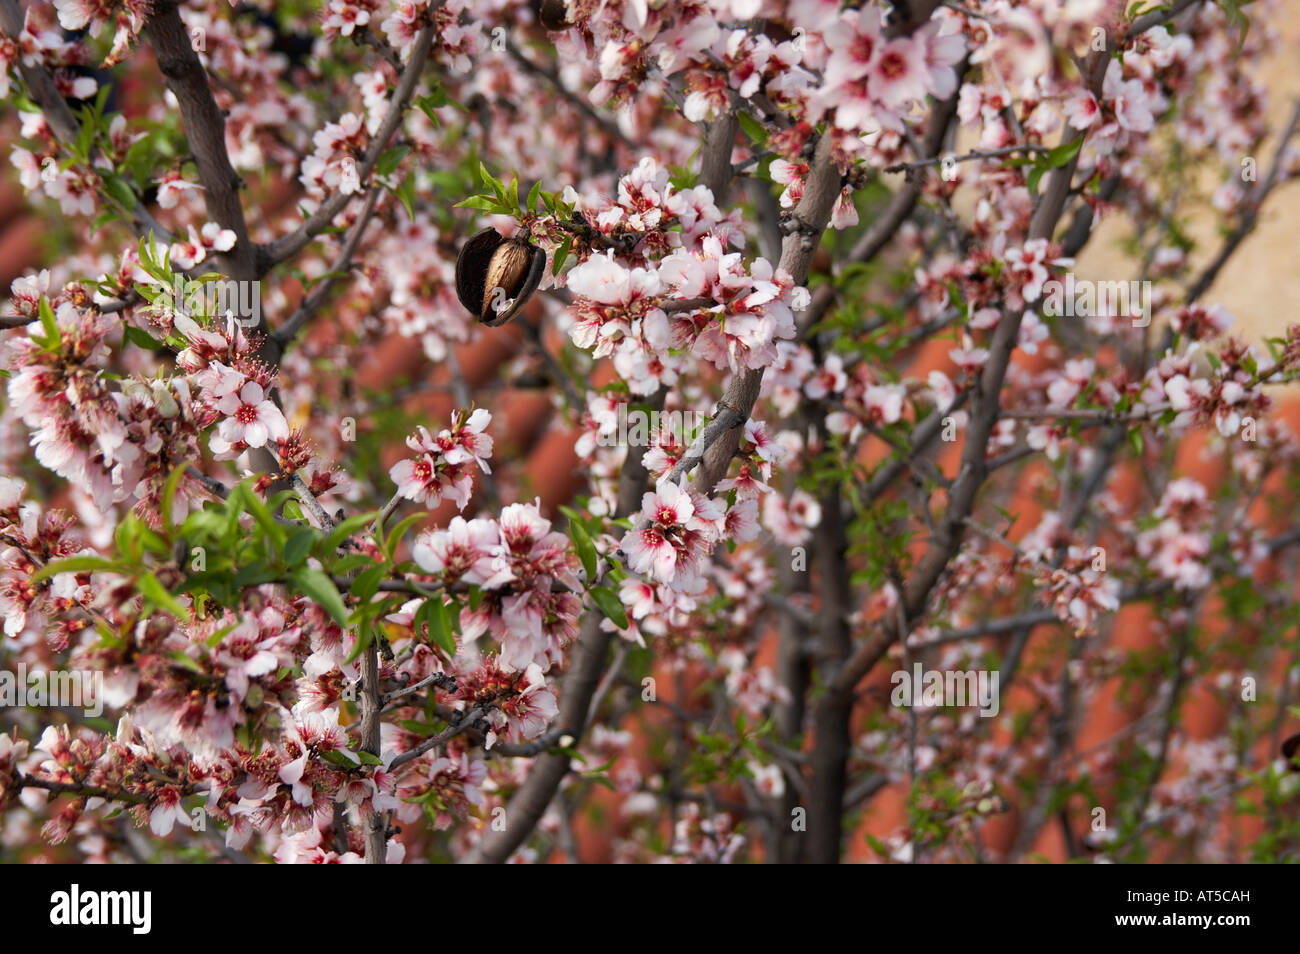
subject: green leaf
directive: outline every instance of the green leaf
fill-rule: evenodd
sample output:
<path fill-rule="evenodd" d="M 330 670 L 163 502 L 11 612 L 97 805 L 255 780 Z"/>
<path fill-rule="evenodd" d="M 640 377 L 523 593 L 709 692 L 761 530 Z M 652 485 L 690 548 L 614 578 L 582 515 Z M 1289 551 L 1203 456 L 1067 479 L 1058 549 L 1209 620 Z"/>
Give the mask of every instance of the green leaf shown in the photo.
<path fill-rule="evenodd" d="M 168 477 L 164 485 L 161 497 L 161 515 L 169 535 L 174 533 L 174 525 L 172 513 L 175 496 L 179 483 L 184 476 L 188 468 L 188 464 L 183 463 L 174 469 Z"/>
<path fill-rule="evenodd" d="M 228 624 L 220 628 L 204 641 L 206 646 L 210 649 L 214 648 L 220 644 L 226 635 L 238 628 L 239 622 Z"/>
<path fill-rule="evenodd" d="M 447 605 L 439 598 L 430 598 L 421 608 L 428 626 L 429 638 L 449 656 L 454 656 L 456 651 L 455 639 L 453 633 L 450 614 Z"/>
<path fill-rule="evenodd" d="M 277 523 L 270 509 L 251 488 L 249 483 L 245 482 L 236 486 L 231 495 L 231 500 L 238 498 L 238 502 L 243 505 L 242 509 L 251 515 L 263 532 L 278 548 L 283 546 L 286 530 Z"/>
<path fill-rule="evenodd" d="M 1037 190 L 1037 186 L 1043 174 L 1047 171 L 1046 167 L 1040 165 L 1036 165 L 1027 176 L 1026 185 L 1028 191 L 1031 195 L 1035 195 Z"/>
<path fill-rule="evenodd" d="M 298 567 L 292 574 L 292 578 L 302 592 L 325 610 L 341 626 L 347 626 L 348 614 L 345 603 L 330 578 L 321 570 L 309 567 Z"/>
<path fill-rule="evenodd" d="M 1027 189 L 1032 194 L 1036 194 L 1037 188 L 1042 177 L 1049 169 L 1062 167 L 1077 155 L 1084 141 L 1083 136 L 1071 141 L 1058 145 L 1036 161 L 1026 180 Z"/>
<path fill-rule="evenodd" d="M 414 104 L 426 115 L 432 124 L 436 127 L 441 125 L 435 111 L 440 104 L 436 102 L 436 93 L 432 93 L 426 96 L 415 99 Z"/>
<path fill-rule="evenodd" d="M 345 540 L 374 521 L 378 515 L 377 510 L 366 513 L 358 514 L 348 518 L 337 524 L 325 539 L 323 548 L 327 553 L 331 553 L 339 548 Z"/>
<path fill-rule="evenodd" d="M 173 651 L 165 655 L 174 663 L 194 673 L 202 673 L 203 669 L 197 661 L 183 652 L 179 651 Z"/>
<path fill-rule="evenodd" d="M 561 244 L 554 254 L 554 259 L 551 273 L 557 277 L 568 256 L 573 242 L 573 236 L 568 236 Z"/>
<path fill-rule="evenodd" d="M 509 214 L 509 209 L 503 205 L 501 201 L 488 196 L 479 195 L 470 197 L 456 204 L 453 208 L 471 208 L 496 214 Z"/>
<path fill-rule="evenodd" d="M 391 559 L 402 540 L 405 536 L 414 526 L 427 517 L 427 512 L 417 512 L 404 519 L 395 526 L 391 533 L 386 534 L 383 545 L 384 550 Z"/>
<path fill-rule="evenodd" d="M 61 337 L 51 305 L 46 297 L 42 295 L 39 300 L 38 307 L 39 318 L 46 335 L 45 346 L 49 347 L 61 342 Z"/>
<path fill-rule="evenodd" d="M 30 582 L 35 583 L 56 575 L 62 573 L 111 572 L 121 572 L 125 569 L 123 564 L 97 556 L 86 555 L 71 557 L 46 564 L 31 575 Z"/>
<path fill-rule="evenodd" d="M 376 564 L 374 559 L 369 553 L 351 553 L 330 564 L 331 571 L 336 574 L 347 573 L 357 569 L 365 569 Z"/>
<path fill-rule="evenodd" d="M 114 535 L 114 544 L 117 553 L 128 558 L 133 563 L 139 562 L 142 550 L 138 543 L 137 534 L 139 525 L 133 513 L 128 513 L 115 530 Z"/>
<path fill-rule="evenodd" d="M 127 211 L 134 209 L 137 199 L 136 195 L 129 185 L 121 178 L 105 173 L 102 178 L 106 192 Z"/>
<path fill-rule="evenodd" d="M 1141 431 L 1137 428 L 1128 432 L 1128 440 L 1132 449 L 1135 454 L 1141 456 L 1143 449 L 1143 439 Z"/>
<path fill-rule="evenodd" d="M 164 342 L 160 341 L 141 329 L 131 325 L 124 325 L 124 334 L 126 341 L 143 349 L 155 352 L 164 350 L 166 346 Z"/>
<path fill-rule="evenodd" d="M 159 556 L 170 557 L 172 552 L 171 546 L 162 536 L 142 522 L 138 530 L 139 540 L 145 550 Z"/>
<path fill-rule="evenodd" d="M 767 131 L 760 122 L 743 110 L 736 113 L 740 126 L 753 143 L 760 144 L 767 140 Z"/>
<path fill-rule="evenodd" d="M 528 214 L 532 214 L 536 208 L 538 198 L 541 192 L 541 180 L 539 179 L 533 186 L 529 192 L 527 197 L 525 211 Z"/>
<path fill-rule="evenodd" d="M 167 612 L 178 620 L 184 622 L 188 622 L 190 617 L 188 612 L 180 603 L 162 584 L 153 573 L 147 572 L 137 578 L 136 585 L 140 593 L 150 602 Z"/>
<path fill-rule="evenodd" d="M 481 180 L 484 185 L 490 186 L 500 202 L 504 204 L 507 200 L 506 188 L 503 182 L 494 177 L 487 169 L 485 165 L 480 161 L 479 166 L 479 172 Z"/>
<path fill-rule="evenodd" d="M 414 221 L 414 203 L 415 195 L 414 176 L 408 175 L 392 191 L 399 199 L 403 204 L 408 214 L 409 220 Z"/>
<path fill-rule="evenodd" d="M 1046 162 L 1049 167 L 1054 168 L 1062 167 L 1072 159 L 1080 150 L 1085 139 L 1081 135 L 1080 137 L 1059 145 L 1050 150 L 1046 156 Z"/>
<path fill-rule="evenodd" d="M 375 170 L 381 176 L 387 176 L 392 174 L 400 164 L 402 160 L 410 151 L 410 147 L 405 145 L 398 145 L 388 150 L 380 156 L 376 163 Z"/>
<path fill-rule="evenodd" d="M 363 621 L 358 629 L 356 641 L 353 648 L 344 661 L 350 663 L 360 657 L 361 653 L 369 646 L 372 641 L 373 635 L 372 628 L 368 621 Z"/>
<path fill-rule="evenodd" d="M 285 565 L 291 568 L 303 563 L 319 536 L 318 532 L 313 528 L 303 528 L 293 532 L 285 544 L 282 552 Z"/>
<path fill-rule="evenodd" d="M 231 583 L 237 589 L 241 590 L 248 587 L 255 586 L 274 581 L 280 578 L 280 574 L 265 560 L 259 559 L 242 565 L 232 578 Z"/>
<path fill-rule="evenodd" d="M 1249 5 L 1254 0 L 1215 0 L 1216 4 L 1224 11 L 1226 19 L 1229 25 L 1239 31 L 1237 47 L 1239 53 L 1242 48 L 1250 26 L 1249 18 L 1241 11 L 1241 7 Z"/>
<path fill-rule="evenodd" d="M 588 584 L 595 582 L 598 556 L 594 543 L 584 527 L 580 523 L 571 521 L 569 525 L 569 533 L 587 575 Z"/>
<path fill-rule="evenodd" d="M 367 604 L 377 591 L 380 582 L 388 570 L 386 564 L 377 564 L 358 574 L 349 587 L 349 593 L 363 604 Z"/>
<path fill-rule="evenodd" d="M 357 763 L 338 750 L 330 750 L 320 753 L 320 758 L 335 765 L 345 768 L 353 768 Z"/>
<path fill-rule="evenodd" d="M 589 590 L 597 605 L 605 616 L 613 622 L 619 629 L 625 629 L 629 624 L 625 609 L 616 593 L 610 588 L 603 586 L 597 586 Z"/>

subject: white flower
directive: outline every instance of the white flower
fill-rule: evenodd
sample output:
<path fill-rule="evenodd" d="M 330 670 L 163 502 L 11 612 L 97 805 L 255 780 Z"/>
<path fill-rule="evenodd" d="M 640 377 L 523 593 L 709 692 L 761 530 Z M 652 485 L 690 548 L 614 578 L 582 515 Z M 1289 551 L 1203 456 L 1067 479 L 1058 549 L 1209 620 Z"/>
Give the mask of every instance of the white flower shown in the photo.
<path fill-rule="evenodd" d="M 627 270 L 612 259 L 612 250 L 605 256 L 593 256 L 583 263 L 573 268 L 568 277 L 567 286 L 574 295 L 589 298 L 601 304 L 613 304 L 624 303 L 628 300 L 630 291 L 630 277 Z"/>
<path fill-rule="evenodd" d="M 253 448 L 264 446 L 269 440 L 278 440 L 287 438 L 289 432 L 286 420 L 278 407 L 265 397 L 262 386 L 255 381 L 247 381 L 237 394 L 226 394 L 216 407 L 228 417 L 219 424 L 218 437 L 230 444 L 242 442 Z"/>

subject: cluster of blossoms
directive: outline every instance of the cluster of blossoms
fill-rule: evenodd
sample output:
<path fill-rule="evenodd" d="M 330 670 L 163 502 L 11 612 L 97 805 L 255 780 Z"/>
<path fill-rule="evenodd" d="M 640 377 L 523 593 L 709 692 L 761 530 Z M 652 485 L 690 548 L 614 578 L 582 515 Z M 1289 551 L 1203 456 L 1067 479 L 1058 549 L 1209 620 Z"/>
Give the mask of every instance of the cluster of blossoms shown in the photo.
<path fill-rule="evenodd" d="M 30 577 L 46 563 L 87 552 L 70 532 L 73 521 L 57 509 L 44 512 L 34 504 L 23 501 L 26 486 L 23 481 L 0 476 L 0 609 L 4 616 L 4 634 L 21 646 L 44 636 L 53 650 L 61 652 L 88 623 L 67 612 L 90 596 L 89 575 L 59 574 L 35 584 Z"/>
<path fill-rule="evenodd" d="M 468 645 L 489 634 L 501 643 L 500 663 L 510 671 L 520 672 L 537 663 L 544 672 L 563 660 L 563 650 L 576 636 L 581 604 L 581 586 L 576 575 L 577 560 L 565 535 L 551 530 L 551 524 L 533 503 L 505 506 L 497 520 L 453 518 L 447 529 L 427 533 L 418 538 L 412 552 L 417 565 L 450 588 L 462 584 L 480 587 L 484 596 L 475 608 L 461 610 L 461 632 Z"/>
<path fill-rule="evenodd" d="M 365 34 L 374 19 L 380 30 L 368 32 L 377 37 L 379 31 L 403 58 L 408 56 L 418 31 L 432 19 L 436 54 L 456 74 L 468 73 L 472 60 L 482 54 L 486 43 L 481 24 L 465 17 L 469 4 L 462 0 L 440 3 L 431 12 L 428 0 L 404 0 L 393 5 L 388 16 L 379 22 L 381 3 L 376 0 L 329 0 L 322 25 L 327 38 Z M 392 84 L 382 70 L 356 78 L 366 98 L 366 117 L 350 112 L 327 124 L 313 135 L 313 152 L 302 161 L 299 179 L 309 194 L 317 198 L 337 193 L 353 194 L 362 190 L 358 165 L 370 138 L 379 129 L 388 105 L 385 94 Z"/>
<path fill-rule="evenodd" d="M 60 26 L 67 31 L 87 30 L 92 37 L 98 37 L 105 25 L 113 25 L 115 30 L 112 48 L 103 65 L 108 66 L 114 65 L 124 56 L 133 40 L 139 35 L 150 12 L 150 6 L 147 0 L 125 0 L 119 3 L 112 0 L 55 0 L 54 4 Z"/>
<path fill-rule="evenodd" d="M 314 841 L 313 831 L 320 832 L 333 818 L 335 805 L 371 811 L 388 811 L 400 806 L 390 793 L 395 782 L 382 766 L 362 771 L 356 767 L 357 757 L 347 748 L 347 733 L 338 725 L 336 712 L 327 712 L 286 718 L 286 729 L 276 743 L 254 754 L 241 750 L 237 764 L 244 781 L 232 789 L 226 778 L 217 798 L 209 797 L 208 804 L 224 810 L 230 820 L 226 842 L 233 847 L 243 847 L 254 833 L 273 833 L 281 838 L 304 835 Z M 394 846 L 400 858 L 401 846 Z"/>
<path fill-rule="evenodd" d="M 596 16 L 584 9 L 576 10 L 575 24 L 591 33 L 598 54 L 600 81 L 591 94 L 594 102 L 625 101 L 655 72 L 671 75 L 682 71 L 689 91 L 684 109 L 692 120 L 708 119 L 741 100 L 761 116 L 774 109 L 798 116 L 771 144 L 787 159 L 797 158 L 817 123 L 826 121 L 845 162 L 867 153 L 874 137 L 883 130 L 902 133 L 910 110 L 929 95 L 945 99 L 957 89 L 956 69 L 968 48 L 958 16 L 938 18 L 910 35 L 889 35 L 878 7 L 870 5 L 844 11 L 830 0 L 802 0 L 786 5 L 746 2 L 743 12 L 733 11 L 728 3 L 711 4 L 742 20 L 759 14 L 771 18 L 778 33 L 765 34 L 721 27 L 713 10 L 702 3 L 657 7 L 636 3 L 623 4 L 623 17 Z"/>
<path fill-rule="evenodd" d="M 257 612 L 220 617 L 177 630 L 143 623 L 133 646 L 78 649 L 75 663 L 104 670 L 107 701 L 132 713 L 121 718 L 115 737 L 49 728 L 23 768 L 38 785 L 87 786 L 112 793 L 129 804 L 137 822 L 163 837 L 177 825 L 189 829 L 195 812 L 226 822 L 226 845 L 241 850 L 257 833 L 280 861 L 306 860 L 295 855 L 335 822 L 335 805 L 358 812 L 383 811 L 399 807 L 390 793 L 395 783 L 382 766 L 362 767 L 340 723 L 337 696 L 327 704 L 312 689 L 330 683 L 337 689 L 357 674 L 338 631 L 317 607 L 304 600 L 292 605 L 274 601 Z M 86 805 L 74 801 L 48 823 L 46 835 L 56 844 L 69 835 Z M 359 843 L 342 857 L 313 860 L 360 861 Z M 27 789 L 22 797 L 35 805 L 44 795 Z M 250 749 L 243 740 L 257 735 L 267 743 Z M 300 664 L 307 675 L 295 681 L 292 673 Z"/>
<path fill-rule="evenodd" d="M 16 731 L 13 735 L 0 733 L 0 811 L 6 811 L 17 802 L 22 790 L 19 781 L 23 765 L 28 755 L 29 743 L 24 739 L 18 738 Z"/>
<path fill-rule="evenodd" d="M 764 666 L 755 668 L 742 650 L 732 647 L 719 652 L 718 663 L 724 674 L 724 687 L 729 698 L 746 713 L 756 719 L 769 710 L 774 703 L 785 703 L 791 700 L 789 690 L 778 682 L 771 668 Z M 782 777 L 778 771 L 774 780 L 768 767 L 766 771 L 768 794 L 779 795 L 784 789 Z"/>
<path fill-rule="evenodd" d="M 50 303 L 54 329 L 48 337 L 9 338 L 7 359 L 12 372 L 8 387 L 10 406 L 32 430 L 37 461 L 67 480 L 88 490 L 99 508 L 108 509 L 114 503 L 131 499 L 143 515 L 156 514 L 165 480 L 180 463 L 196 459 L 202 432 L 216 416 L 193 397 L 187 380 L 128 380 L 116 387 L 103 368 L 109 353 L 107 339 L 119 322 L 88 307 L 88 293 L 80 285 L 69 285 Z M 177 513 L 184 510 L 186 498 L 178 493 Z"/>
<path fill-rule="evenodd" d="M 1258 422 L 1271 406 L 1271 400 L 1261 388 L 1261 376 L 1256 358 L 1250 348 L 1234 341 L 1228 341 L 1220 350 L 1212 377 L 1195 376 L 1192 363 L 1196 356 L 1192 349 L 1176 356 L 1168 354 L 1156 369 L 1169 407 L 1178 414 L 1175 424 L 1181 427 L 1197 423 L 1211 423 L 1225 437 L 1237 436 L 1247 422 Z"/>
<path fill-rule="evenodd" d="M 630 570 L 685 593 L 699 592 L 706 583 L 701 573 L 715 545 L 722 536 L 726 513 L 720 502 L 692 492 L 685 486 L 662 479 L 655 488 L 643 496 L 640 516 L 642 523 L 626 533 L 621 542 Z"/>
<path fill-rule="evenodd" d="M 447 358 L 450 343 L 467 340 L 471 322 L 456 298 L 454 282 L 454 256 L 447 253 L 446 242 L 435 225 L 422 213 L 413 221 L 405 222 L 379 239 L 376 255 L 385 263 L 381 276 L 389 291 L 381 314 L 387 326 L 402 336 L 418 339 L 430 360 L 441 363 Z"/>
<path fill-rule="evenodd" d="M 20 793 L 16 784 L 22 775 L 36 779 L 41 786 L 90 786 L 105 791 L 119 793 L 133 806 L 129 810 L 137 824 L 148 824 L 156 835 L 169 834 L 178 817 L 187 828 L 191 818 L 178 807 L 182 797 L 197 791 L 192 778 L 202 778 L 201 771 L 188 776 L 189 762 L 148 744 L 151 740 L 134 729 L 128 716 L 123 718 L 114 737 L 85 730 L 74 732 L 67 727 L 47 727 L 34 747 L 5 737 L 0 743 L 0 804 L 20 798 L 29 807 L 36 807 L 47 797 L 38 789 L 23 787 Z M 54 845 L 69 839 L 87 806 L 82 800 L 72 800 L 49 818 L 41 833 Z"/>
<path fill-rule="evenodd" d="M 59 202 L 61 211 L 68 216 L 93 214 L 97 208 L 96 194 L 101 184 L 99 177 L 92 171 L 77 167 L 61 170 L 57 157 L 58 153 L 56 142 L 43 118 L 36 114 L 24 114 L 33 117 L 23 134 L 29 138 L 49 138 L 46 151 L 34 153 L 20 146 L 14 146 L 11 152 L 11 162 L 18 170 L 21 184 L 31 194 L 42 190 L 46 196 Z"/>
<path fill-rule="evenodd" d="M 636 394 L 649 394 L 662 385 L 673 385 L 687 366 L 683 354 L 692 351 L 721 369 L 739 370 L 763 366 L 775 358 L 775 342 L 794 335 L 793 311 L 806 305 L 807 294 L 760 257 L 746 267 L 739 252 L 727 252 L 728 244 L 739 235 L 733 223 L 721 216 L 707 187 L 676 191 L 669 182 L 668 170 L 647 158 L 619 182 L 618 201 L 610 204 L 574 202 L 603 236 L 627 235 L 635 241 L 625 263 L 616 259 L 613 248 L 592 254 L 566 273 L 566 286 L 578 299 L 569 333 L 575 344 L 597 357 L 612 356 L 616 368 Z"/>
<path fill-rule="evenodd" d="M 856 442 L 865 429 L 873 429 L 897 423 L 902 417 L 908 390 L 903 386 L 882 381 L 866 362 L 855 362 L 846 374 L 841 355 L 829 354 L 821 368 L 812 369 L 804 385 L 804 392 L 810 400 L 826 403 L 836 408 L 827 415 L 826 424 L 829 433 L 847 436 L 851 444 Z M 935 372 L 945 393 L 954 391 L 941 372 Z M 947 403 L 940 403 L 943 409 L 947 409 Z"/>
<path fill-rule="evenodd" d="M 1170 581 L 1179 589 L 1190 590 L 1206 588 L 1211 579 L 1210 555 L 1211 541 L 1203 526 L 1210 507 L 1205 486 L 1193 479 L 1183 478 L 1170 482 L 1153 516 L 1157 522 L 1153 527 L 1140 533 L 1137 539 L 1137 553 L 1151 563 L 1153 570 L 1162 578 Z"/>
<path fill-rule="evenodd" d="M 480 407 L 472 411 L 458 411 L 453 418 L 452 425 L 432 437 L 424 427 L 406 439 L 407 446 L 419 456 L 401 460 L 390 469 L 389 476 L 397 486 L 397 496 L 434 508 L 445 498 L 453 501 L 461 511 L 467 506 L 473 486 L 473 464 L 485 473 L 491 472 L 487 460 L 492 454 L 493 438 L 485 432 L 491 421 L 491 413 Z"/>
<path fill-rule="evenodd" d="M 236 239 L 234 232 L 229 229 L 224 229 L 214 223 L 205 223 L 198 231 L 192 223 L 187 228 L 187 237 L 183 240 L 178 240 L 171 245 L 169 259 L 172 264 L 186 270 L 191 269 L 204 261 L 210 253 L 228 251 L 234 247 Z"/>
<path fill-rule="evenodd" d="M 445 701 L 458 718 L 480 718 L 475 727 L 482 730 L 484 747 L 491 750 L 499 741 L 522 742 L 538 738 L 555 719 L 558 709 L 540 666 L 533 664 L 522 670 L 506 669 L 492 653 L 480 658 L 468 649 L 451 661 L 451 669 L 443 671 L 443 662 L 422 648 L 400 669 L 402 677 L 423 683 L 433 676 L 446 691 Z M 424 814 L 435 830 L 445 830 L 488 807 L 483 787 L 488 775 L 486 762 L 473 756 L 460 739 L 453 740 L 442 753 L 427 752 L 396 771 L 394 792 L 399 801 L 396 817 L 410 824 Z M 424 739 L 399 724 L 383 724 L 383 744 L 386 754 L 410 750 Z M 414 718 L 422 707 L 417 703 L 407 709 Z"/>
<path fill-rule="evenodd" d="M 441 757 L 420 760 L 413 769 L 405 774 L 396 790 L 400 801 L 396 814 L 398 819 L 408 824 L 418 821 L 422 814 L 430 819 L 434 831 L 446 830 L 456 823 L 466 821 L 474 810 L 483 807 L 486 801 L 482 788 L 487 776 L 487 765 L 483 760 L 474 758 L 460 746 L 452 746 Z"/>
<path fill-rule="evenodd" d="M 695 863 L 728 864 L 735 859 L 746 843 L 745 837 L 737 832 L 730 816 L 724 812 L 711 817 L 706 816 L 698 804 L 690 803 L 684 809 L 681 817 L 675 825 L 672 849 L 674 855 Z"/>
<path fill-rule="evenodd" d="M 822 518 L 821 505 L 813 495 L 804 490 L 796 488 L 788 499 L 779 494 L 769 494 L 763 498 L 763 523 L 777 542 L 787 547 L 801 546 L 807 543 L 813 531 L 820 523 Z"/>
<path fill-rule="evenodd" d="M 433 36 L 437 56 L 456 74 L 468 73 L 474 60 L 484 52 L 487 42 L 481 21 L 469 0 L 446 0 L 432 9 Z M 389 16 L 382 20 L 381 29 L 388 41 L 404 59 L 408 57 L 420 27 L 430 19 L 430 10 L 434 5 L 427 0 L 396 0 Z M 339 7 L 352 6 L 345 0 L 339 0 Z"/>
<path fill-rule="evenodd" d="M 178 312 L 172 316 L 176 331 L 184 337 L 188 345 L 177 357 L 177 365 L 189 373 L 184 381 L 194 389 L 195 402 L 205 422 L 216 421 L 218 426 L 209 439 L 209 446 L 217 460 L 237 458 L 249 449 L 275 446 L 284 450 L 292 436 L 282 410 L 269 397 L 276 375 L 255 357 L 256 343 L 231 316 L 222 326 L 206 330 L 185 314 Z"/>
<path fill-rule="evenodd" d="M 673 433 L 658 434 L 642 459 L 657 487 L 643 495 L 642 507 L 622 539 L 610 541 L 632 574 L 620 582 L 619 596 L 627 611 L 629 626 L 619 632 L 620 637 L 644 646 L 644 635 L 661 636 L 674 627 L 688 626 L 711 582 L 732 607 L 731 612 L 736 621 L 757 616 L 762 603 L 754 598 L 770 580 L 770 570 L 757 552 L 749 555 L 743 546 L 760 537 L 759 499 L 779 499 L 767 485 L 781 448 L 767 435 L 761 422 L 747 421 L 737 447 L 735 473 L 717 482 L 717 497 L 706 497 L 667 476 L 686 449 Z M 724 539 L 737 548 L 728 566 L 714 565 L 709 558 L 715 546 Z"/>
<path fill-rule="evenodd" d="M 822 74 L 822 84 L 808 97 L 808 122 L 827 118 L 838 132 L 836 143 L 849 157 L 864 151 L 861 139 L 883 129 L 899 134 L 913 105 L 925 101 L 927 94 L 943 100 L 957 91 L 957 77 L 954 67 L 966 56 L 967 42 L 956 24 L 960 18 L 936 19 L 909 36 L 887 36 L 879 9 L 866 4 L 857 10 L 840 11 L 836 4 L 815 1 L 796 5 L 795 21 L 821 42 L 809 42 L 803 65 Z"/>
<path fill-rule="evenodd" d="M 1050 606 L 1061 621 L 1071 626 L 1076 636 L 1096 633 L 1100 616 L 1116 611 L 1119 607 L 1120 581 L 1112 574 L 1108 574 L 1104 549 L 1097 548 L 1090 551 L 1064 540 L 1059 515 L 1053 514 L 1041 522 L 1023 543 L 1021 559 L 1023 566 L 1034 574 L 1033 580 L 1042 600 Z"/>
<path fill-rule="evenodd" d="M 533 662 L 522 671 L 504 669 L 495 657 L 487 656 L 476 668 L 459 676 L 457 696 L 463 709 L 481 705 L 487 709 L 486 719 L 491 727 L 487 732 L 486 747 L 490 749 L 499 734 L 510 741 L 526 741 L 540 736 L 558 713 L 555 696 L 547 686 L 542 667 Z"/>
<path fill-rule="evenodd" d="M 362 186 L 358 169 L 358 157 L 362 154 L 368 137 L 364 128 L 362 117 L 354 113 L 346 113 L 335 123 L 330 123 L 313 135 L 314 152 L 302 162 L 299 179 L 308 193 L 319 197 L 336 193 L 353 194 L 361 191 Z"/>

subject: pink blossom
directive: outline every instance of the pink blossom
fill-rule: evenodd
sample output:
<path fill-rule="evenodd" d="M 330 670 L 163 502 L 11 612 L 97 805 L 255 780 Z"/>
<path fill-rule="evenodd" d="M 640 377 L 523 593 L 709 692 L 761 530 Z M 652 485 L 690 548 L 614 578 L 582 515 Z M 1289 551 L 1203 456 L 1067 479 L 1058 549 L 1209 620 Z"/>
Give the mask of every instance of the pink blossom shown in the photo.
<path fill-rule="evenodd" d="M 644 493 L 640 515 L 641 524 L 624 534 L 621 544 L 631 570 L 688 592 L 695 588 L 701 563 L 718 537 L 716 507 L 677 484 L 663 479 L 652 492 Z"/>
<path fill-rule="evenodd" d="M 262 386 L 255 381 L 247 381 L 236 394 L 227 394 L 217 403 L 217 407 L 226 417 L 219 426 L 218 435 L 228 445 L 243 444 L 252 448 L 264 446 L 270 440 L 280 440 L 288 437 L 288 426 L 281 411 L 272 401 L 265 397 Z"/>

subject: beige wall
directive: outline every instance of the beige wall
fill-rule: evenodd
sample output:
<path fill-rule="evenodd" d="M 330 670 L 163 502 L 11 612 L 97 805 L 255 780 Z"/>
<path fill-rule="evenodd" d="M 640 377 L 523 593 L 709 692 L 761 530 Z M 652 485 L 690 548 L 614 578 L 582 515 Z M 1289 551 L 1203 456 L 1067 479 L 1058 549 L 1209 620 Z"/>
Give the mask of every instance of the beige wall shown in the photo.
<path fill-rule="evenodd" d="M 1288 324 L 1300 322 L 1300 182 L 1293 180 L 1276 188 L 1266 203 L 1255 231 L 1241 244 L 1203 300 L 1222 305 L 1237 318 L 1231 332 L 1251 342 L 1264 336 L 1282 334 Z M 1289 0 L 1280 6 L 1286 17 L 1276 28 L 1280 40 L 1273 55 L 1261 64 L 1261 74 L 1269 95 L 1267 116 L 1270 138 L 1257 158 L 1260 180 L 1266 174 L 1276 148 L 1276 135 L 1286 126 L 1300 92 L 1300 0 Z M 1119 211 L 1102 223 L 1077 264 L 1078 275 L 1114 279 L 1133 277 L 1133 260 L 1124 250 L 1121 239 L 1132 234 L 1131 221 Z M 1197 245 L 1190 261 L 1195 275 L 1214 257 L 1221 245 L 1216 220 L 1209 214 L 1193 217 L 1190 231 Z M 1300 148 L 1300 136 L 1292 140 L 1293 147 Z M 1218 182 L 1206 182 L 1207 194 Z"/>

